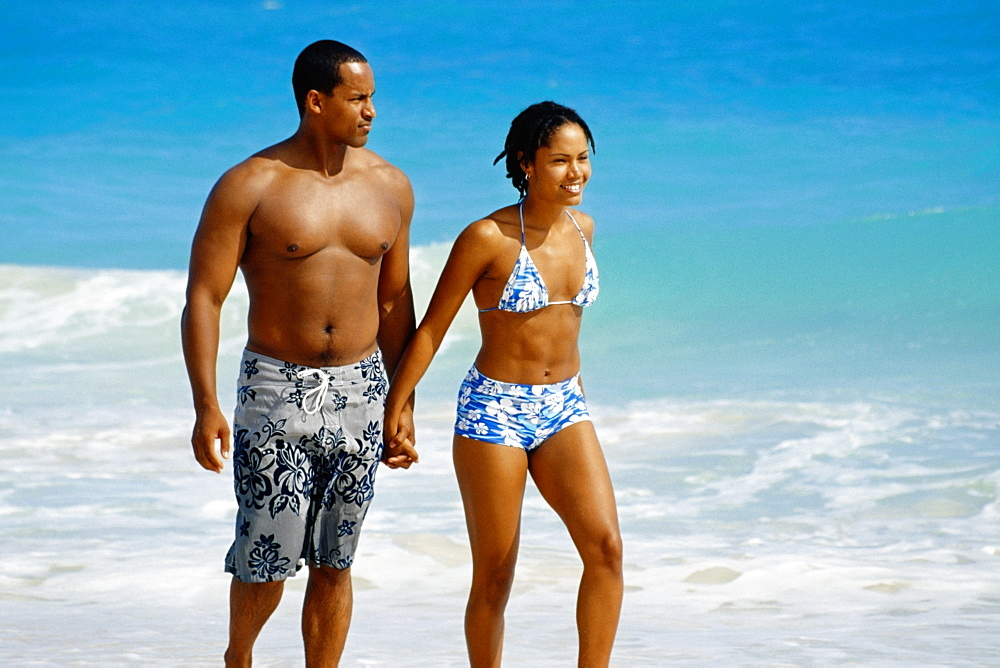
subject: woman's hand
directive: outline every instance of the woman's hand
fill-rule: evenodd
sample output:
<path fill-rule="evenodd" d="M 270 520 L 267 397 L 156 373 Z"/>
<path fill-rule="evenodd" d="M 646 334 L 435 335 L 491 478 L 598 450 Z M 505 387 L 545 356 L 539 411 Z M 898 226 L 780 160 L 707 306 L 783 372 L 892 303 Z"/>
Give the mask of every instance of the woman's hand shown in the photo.
<path fill-rule="evenodd" d="M 384 428 L 384 446 L 382 456 L 382 462 L 392 469 L 401 468 L 407 469 L 413 464 L 419 462 L 418 454 L 415 448 L 415 434 L 412 411 L 405 409 L 397 415 L 391 415 L 387 412 Z"/>

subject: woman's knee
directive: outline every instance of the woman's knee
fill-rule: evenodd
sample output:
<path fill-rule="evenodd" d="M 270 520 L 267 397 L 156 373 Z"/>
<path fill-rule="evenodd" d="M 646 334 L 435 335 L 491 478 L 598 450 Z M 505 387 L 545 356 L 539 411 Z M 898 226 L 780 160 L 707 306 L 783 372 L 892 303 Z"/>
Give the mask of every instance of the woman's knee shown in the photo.
<path fill-rule="evenodd" d="M 600 568 L 616 573 L 621 573 L 623 557 L 623 546 L 620 532 L 616 529 L 609 528 L 585 543 L 581 553 L 585 567 Z"/>
<path fill-rule="evenodd" d="M 488 563 L 475 563 L 473 573 L 473 594 L 493 604 L 504 604 L 508 598 L 513 584 L 515 569 L 515 564 L 513 560 L 495 560 Z"/>

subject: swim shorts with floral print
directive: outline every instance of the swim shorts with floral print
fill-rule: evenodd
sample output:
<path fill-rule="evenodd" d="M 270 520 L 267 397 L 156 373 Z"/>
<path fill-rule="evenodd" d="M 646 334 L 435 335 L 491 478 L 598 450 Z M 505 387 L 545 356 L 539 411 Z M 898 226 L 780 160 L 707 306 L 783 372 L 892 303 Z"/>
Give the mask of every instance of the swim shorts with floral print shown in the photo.
<path fill-rule="evenodd" d="M 235 540 L 226 556 L 225 569 L 245 582 L 270 582 L 293 576 L 306 563 L 343 569 L 351 566 L 358 541 L 361 525 L 374 494 L 374 480 L 382 450 L 382 426 L 387 380 L 379 351 L 358 363 L 341 367 L 308 368 L 244 350 L 234 418 L 234 484 L 238 507 Z"/>

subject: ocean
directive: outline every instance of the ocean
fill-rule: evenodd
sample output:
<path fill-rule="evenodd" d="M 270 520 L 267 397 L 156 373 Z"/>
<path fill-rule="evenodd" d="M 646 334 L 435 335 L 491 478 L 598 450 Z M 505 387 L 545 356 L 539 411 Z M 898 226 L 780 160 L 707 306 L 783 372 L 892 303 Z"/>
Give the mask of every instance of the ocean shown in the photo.
<path fill-rule="evenodd" d="M 584 321 L 582 375 L 616 489 L 625 547 L 626 594 L 613 666 L 1000 665 L 1000 40 L 1000 7 L 994 1 L 746 2 L 571 2 L 361 3 L 279 0 L 234 3 L 66 2 L 0 3 L 0 292 L 0 654 L 7 665 L 219 665 L 226 638 L 228 577 L 221 571 L 235 513 L 229 469 L 217 477 L 196 465 L 188 445 L 193 412 L 178 341 L 188 249 L 206 193 L 224 169 L 295 130 L 290 68 L 301 47 L 319 38 L 341 39 L 365 52 L 376 74 L 378 118 L 368 145 L 407 172 L 416 192 L 411 273 L 421 314 L 455 235 L 469 222 L 516 198 L 500 167 L 492 165 L 512 117 L 528 104 L 550 98 L 578 109 L 595 134 L 594 174 L 581 208 L 594 216 L 603 291 Z M 465 309 L 420 387 L 417 423 L 421 463 L 407 472 L 382 468 L 354 567 L 355 612 L 343 666 L 466 666 L 461 620 L 471 571 L 462 509 L 449 457 L 454 396 L 478 346 L 475 313 Z M 528 486 L 516 583 L 507 614 L 506 663 L 513 666 L 571 665 L 575 660 L 574 599 L 581 567 L 560 520 Z M 305 579 L 299 576 L 257 643 L 258 666 L 302 666 L 298 620 Z M 239 279 L 224 309 L 218 390 L 224 406 L 232 406 L 238 358 L 245 340 L 246 292 Z"/>

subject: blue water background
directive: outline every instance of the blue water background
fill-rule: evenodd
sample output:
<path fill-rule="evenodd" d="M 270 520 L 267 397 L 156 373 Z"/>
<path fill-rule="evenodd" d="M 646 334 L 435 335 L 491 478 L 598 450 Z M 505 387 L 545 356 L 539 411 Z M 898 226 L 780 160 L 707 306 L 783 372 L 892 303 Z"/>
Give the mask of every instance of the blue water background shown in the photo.
<path fill-rule="evenodd" d="M 862 348 L 893 346 L 891 360 L 956 358 L 976 372 L 980 352 L 996 355 L 1000 242 L 1000 14 L 995 2 L 713 2 L 390 3 L 263 2 L 251 3 L 3 3 L 0 17 L 9 28 L 0 48 L 0 235 L 0 263 L 183 269 L 201 205 L 213 181 L 233 163 L 291 133 L 297 120 L 289 84 L 291 63 L 302 46 L 317 38 L 338 37 L 365 51 L 376 71 L 378 116 L 370 145 L 409 173 L 417 196 L 413 243 L 450 241 L 467 222 L 512 200 L 515 193 L 493 162 L 511 117 L 530 102 L 551 98 L 578 108 L 598 138 L 594 175 L 583 207 L 596 217 L 607 295 L 591 320 L 591 331 L 605 333 L 601 372 L 640 349 L 650 356 L 640 376 L 651 394 L 697 385 L 699 355 L 682 356 L 710 339 L 738 348 L 799 337 L 791 356 L 833 372 Z M 733 359 L 733 377 L 753 377 L 761 367 Z M 669 382 L 657 382 L 665 366 L 675 371 Z M 801 377 L 802 364 L 790 364 L 789 377 Z M 875 363 L 888 358 L 869 349 Z"/>
<path fill-rule="evenodd" d="M 1000 11 L 995 2 L 712 2 L 389 3 L 269 2 L 248 3 L 3 2 L 0 9 L 5 34 L 0 49 L 0 193 L 1 263 L 184 268 L 190 236 L 208 188 L 223 170 L 257 150 L 290 134 L 297 121 L 289 83 L 292 60 L 313 39 L 337 37 L 365 51 L 376 69 L 379 118 L 369 144 L 409 173 L 418 197 L 413 233 L 416 243 L 451 239 L 464 223 L 510 200 L 515 193 L 492 165 L 511 117 L 529 103 L 550 97 L 580 109 L 597 136 L 596 170 L 586 201 L 604 233 L 831 223 L 938 208 L 985 208 L 995 215 L 999 190 Z"/>

